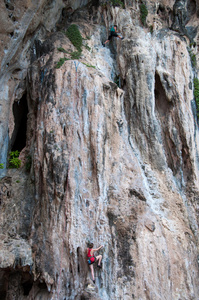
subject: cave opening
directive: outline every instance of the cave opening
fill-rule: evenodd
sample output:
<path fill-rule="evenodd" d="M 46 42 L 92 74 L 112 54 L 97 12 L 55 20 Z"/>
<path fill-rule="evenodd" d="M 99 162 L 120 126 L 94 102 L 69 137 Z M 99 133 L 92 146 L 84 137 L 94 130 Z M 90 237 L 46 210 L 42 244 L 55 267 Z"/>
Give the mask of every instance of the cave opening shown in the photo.
<path fill-rule="evenodd" d="M 172 108 L 172 104 L 167 98 L 166 93 L 161 82 L 160 76 L 156 73 L 155 76 L 155 103 L 156 111 L 158 112 L 159 116 L 163 118 L 164 119 L 171 109 Z"/>
<path fill-rule="evenodd" d="M 24 295 L 28 296 L 31 290 L 33 285 L 33 281 L 32 280 L 28 280 L 30 281 L 27 281 L 22 284 L 24 293 Z"/>
<path fill-rule="evenodd" d="M 21 299 L 20 295 L 28 296 L 33 286 L 33 282 L 34 282 L 33 278 L 30 274 L 30 273 L 25 271 L 19 270 L 7 268 L 6 270 L 0 271 L 0 300 L 12 299 L 14 298 L 10 295 L 16 295 L 16 299 Z"/>
<path fill-rule="evenodd" d="M 17 150 L 20 152 L 26 145 L 26 141 L 27 121 L 28 110 L 27 99 L 27 93 L 25 93 L 20 100 L 21 101 L 16 102 L 16 100 L 13 104 L 13 109 L 14 121 L 15 125 L 11 140 L 11 151 L 15 151 Z"/>
<path fill-rule="evenodd" d="M 1 292 L 0 296 L 0 300 L 6 300 L 6 295 L 8 294 L 4 291 L 2 292 Z"/>
<path fill-rule="evenodd" d="M 39 289 L 44 290 L 48 290 L 47 287 L 46 283 L 44 282 L 39 282 L 38 285 Z"/>

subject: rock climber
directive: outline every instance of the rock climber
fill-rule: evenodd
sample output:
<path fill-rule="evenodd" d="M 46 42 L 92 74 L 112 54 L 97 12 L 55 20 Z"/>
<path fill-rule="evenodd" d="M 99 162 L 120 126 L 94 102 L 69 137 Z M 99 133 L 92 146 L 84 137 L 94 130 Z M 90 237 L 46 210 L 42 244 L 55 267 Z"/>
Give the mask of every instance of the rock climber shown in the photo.
<path fill-rule="evenodd" d="M 123 40 L 124 38 L 120 35 L 118 35 L 117 26 L 118 25 L 114 25 L 114 27 L 113 25 L 110 31 L 110 34 L 108 38 L 103 44 L 104 48 L 105 46 L 105 44 L 109 42 L 112 38 L 113 37 L 118 37 Z"/>
<path fill-rule="evenodd" d="M 103 245 L 97 248 L 98 249 L 93 249 L 93 243 L 89 243 L 87 250 L 87 252 L 88 262 L 90 267 L 92 279 L 94 284 L 95 284 L 94 270 L 93 263 L 98 262 L 97 266 L 98 268 L 102 268 L 101 264 L 102 256 L 103 255 L 97 255 L 95 258 L 94 253 L 94 252 L 100 250 L 103 246 Z"/>

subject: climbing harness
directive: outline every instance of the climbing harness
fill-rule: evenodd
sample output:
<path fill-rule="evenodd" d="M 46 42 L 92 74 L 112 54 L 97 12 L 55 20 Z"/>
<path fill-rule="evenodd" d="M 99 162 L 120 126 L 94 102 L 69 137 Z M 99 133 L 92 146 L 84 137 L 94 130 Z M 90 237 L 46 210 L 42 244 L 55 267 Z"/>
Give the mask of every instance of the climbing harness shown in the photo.
<path fill-rule="evenodd" d="M 89 257 L 87 261 L 90 266 L 92 264 L 95 263 L 96 259 L 94 256 L 90 256 L 92 257 Z"/>

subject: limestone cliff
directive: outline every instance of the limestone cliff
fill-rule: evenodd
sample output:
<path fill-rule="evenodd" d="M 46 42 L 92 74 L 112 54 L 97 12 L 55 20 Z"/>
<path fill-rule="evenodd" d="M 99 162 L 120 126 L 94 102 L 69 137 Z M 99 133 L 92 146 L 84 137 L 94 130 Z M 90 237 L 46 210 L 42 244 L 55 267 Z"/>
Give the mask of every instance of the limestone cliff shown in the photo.
<path fill-rule="evenodd" d="M 6 0 L 0 3 L 1 68 L 0 87 L 1 130 L 0 135 L 0 162 L 4 167 L 0 172 L 0 225 L 0 299 L 12 300 L 16 299 L 123 299 L 156 300 L 199 299 L 199 236 L 199 189 L 199 143 L 198 124 L 194 91 L 194 78 L 198 78 L 198 1 L 147 1 L 143 3 L 136 1 L 102 1 L 22 0 L 16 1 Z M 95 246 L 105 245 L 100 251 L 103 256 L 103 270 L 95 270 L 96 284 L 92 282 L 86 259 L 87 241 L 93 241 Z M 80 53 L 65 33 L 71 24 L 77 25 L 83 39 Z M 19 150 L 22 163 L 20 169 L 10 169 L 8 161 L 9 152 Z M 104 47 L 110 27 L 116 23 L 125 39 L 114 39 Z M 148 13 L 145 20 L 141 22 L 141 3 Z"/>

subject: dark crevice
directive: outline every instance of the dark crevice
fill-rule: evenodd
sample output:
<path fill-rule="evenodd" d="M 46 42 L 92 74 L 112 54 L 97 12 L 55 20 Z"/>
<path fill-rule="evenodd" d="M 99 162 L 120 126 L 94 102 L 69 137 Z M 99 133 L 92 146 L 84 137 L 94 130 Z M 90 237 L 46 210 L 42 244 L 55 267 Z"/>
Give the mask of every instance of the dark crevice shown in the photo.
<path fill-rule="evenodd" d="M 160 122 L 162 133 L 164 147 L 167 160 L 168 167 L 172 170 L 174 175 L 176 175 L 178 167 L 179 162 L 178 160 L 178 156 L 176 152 L 176 147 L 173 141 L 171 140 L 168 129 L 168 116 L 170 115 L 172 107 L 173 107 L 172 103 L 168 100 L 159 75 L 157 73 L 155 76 L 155 102 L 156 114 Z"/>
<path fill-rule="evenodd" d="M 80 247 L 78 247 L 77 250 L 77 261 L 78 265 L 77 270 L 79 274 L 80 272 L 80 262 L 79 264 L 80 260 Z"/>
<path fill-rule="evenodd" d="M 4 0 L 4 4 L 5 2 L 6 9 L 11 10 L 13 11 L 14 9 L 14 4 L 10 2 L 12 2 L 13 1 L 5 0 Z"/>
<path fill-rule="evenodd" d="M 6 292 L 1 292 L 0 299 L 1 300 L 6 300 Z"/>
<path fill-rule="evenodd" d="M 28 296 L 32 288 L 33 284 L 33 280 L 28 280 L 30 281 L 27 281 L 22 284 L 24 292 L 25 293 L 23 294 Z"/>
<path fill-rule="evenodd" d="M 146 202 L 146 198 L 144 196 L 141 191 L 139 192 L 134 189 L 129 189 L 129 196 L 132 197 L 134 196 L 140 200 Z"/>
<path fill-rule="evenodd" d="M 27 100 L 27 94 L 25 93 L 22 97 L 20 101 L 16 102 L 14 102 L 13 107 L 13 112 L 15 125 L 11 140 L 11 151 L 15 151 L 17 150 L 20 152 L 26 145 L 26 140 L 27 120 L 28 109 Z"/>
<path fill-rule="evenodd" d="M 165 119 L 166 114 L 170 111 L 173 106 L 171 102 L 168 100 L 164 89 L 161 82 L 160 78 L 158 74 L 156 74 L 155 77 L 155 103 L 156 109 L 160 117 L 164 117 Z"/>
<path fill-rule="evenodd" d="M 47 290 L 47 286 L 45 282 L 39 282 L 38 285 L 39 289 L 43 290 Z"/>
<path fill-rule="evenodd" d="M 186 135 L 183 130 L 179 125 L 178 116 L 173 108 L 173 103 L 168 100 L 166 93 L 164 89 L 160 78 L 158 74 L 156 74 L 155 79 L 155 100 L 156 114 L 159 120 L 162 132 L 162 138 L 163 146 L 165 151 L 167 163 L 168 167 L 172 170 L 174 176 L 178 177 L 181 181 L 182 177 L 182 170 L 183 172 L 183 176 L 185 181 L 191 180 L 191 172 L 192 166 L 190 158 L 189 148 L 187 144 L 186 139 L 182 138 Z M 172 119 L 173 124 L 172 129 L 170 123 Z M 165 77 L 162 79 L 166 81 Z M 169 91 L 169 87 L 165 87 L 168 89 Z M 175 100 L 175 94 L 174 96 L 174 102 Z"/>

